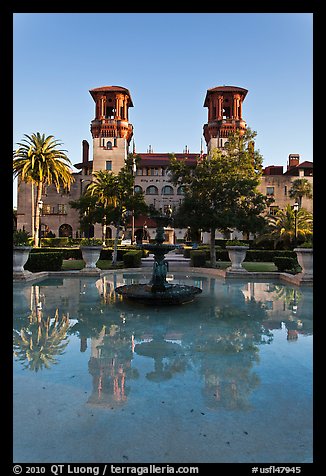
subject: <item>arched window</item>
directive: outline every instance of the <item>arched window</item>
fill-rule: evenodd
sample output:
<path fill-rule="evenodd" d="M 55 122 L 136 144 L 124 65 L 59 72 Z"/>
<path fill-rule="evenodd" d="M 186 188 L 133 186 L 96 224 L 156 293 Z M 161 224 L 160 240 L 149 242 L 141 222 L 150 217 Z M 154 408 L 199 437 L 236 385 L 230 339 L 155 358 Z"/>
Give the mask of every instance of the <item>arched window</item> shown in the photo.
<path fill-rule="evenodd" d="M 72 237 L 72 229 L 71 225 L 67 224 L 62 224 L 59 228 L 59 237 Z"/>
<path fill-rule="evenodd" d="M 112 149 L 112 142 L 110 141 L 109 140 L 106 144 L 107 149 Z"/>
<path fill-rule="evenodd" d="M 162 189 L 162 194 L 165 195 L 173 195 L 174 193 L 173 187 L 168 185 L 165 185 Z"/>
<path fill-rule="evenodd" d="M 138 185 L 135 185 L 134 190 L 135 193 L 141 193 L 142 191 L 142 187 Z"/>
<path fill-rule="evenodd" d="M 147 187 L 146 191 L 146 195 L 158 195 L 158 188 L 156 186 L 152 185 L 148 187 Z"/>
<path fill-rule="evenodd" d="M 177 189 L 177 195 L 183 195 L 185 194 L 184 187 L 185 186 L 179 186 Z"/>

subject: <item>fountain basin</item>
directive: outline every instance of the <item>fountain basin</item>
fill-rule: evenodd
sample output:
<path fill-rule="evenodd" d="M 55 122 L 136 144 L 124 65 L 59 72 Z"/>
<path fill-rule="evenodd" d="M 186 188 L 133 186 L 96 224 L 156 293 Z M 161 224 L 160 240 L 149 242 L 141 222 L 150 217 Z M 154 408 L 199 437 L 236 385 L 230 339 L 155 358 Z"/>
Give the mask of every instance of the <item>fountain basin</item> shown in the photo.
<path fill-rule="evenodd" d="M 195 295 L 203 292 L 200 288 L 188 285 L 170 284 L 165 285 L 165 289 L 161 291 L 153 291 L 151 284 L 132 284 L 118 287 L 114 289 L 117 293 L 130 300 L 136 300 L 143 303 L 154 304 L 180 304 L 193 301 Z"/>

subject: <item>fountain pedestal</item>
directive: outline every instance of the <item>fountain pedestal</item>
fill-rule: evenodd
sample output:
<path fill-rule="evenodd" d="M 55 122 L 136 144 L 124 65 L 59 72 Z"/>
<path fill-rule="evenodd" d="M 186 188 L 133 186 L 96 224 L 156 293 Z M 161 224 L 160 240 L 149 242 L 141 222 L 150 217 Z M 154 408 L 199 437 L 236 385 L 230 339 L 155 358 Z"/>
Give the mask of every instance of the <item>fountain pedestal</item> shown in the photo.
<path fill-rule="evenodd" d="M 166 304 L 178 304 L 192 301 L 196 295 L 202 292 L 201 288 L 187 285 L 171 284 L 167 282 L 166 277 L 168 269 L 168 265 L 164 258 L 168 252 L 173 250 L 177 247 L 172 244 L 164 244 L 164 224 L 171 220 L 170 216 L 156 216 L 155 219 L 158 223 L 156 235 L 154 244 L 149 244 L 139 245 L 140 248 L 151 251 L 154 255 L 154 260 L 152 278 L 148 284 L 136 284 L 121 286 L 115 289 L 116 292 L 131 300 L 136 300 L 153 304 L 157 303 Z"/>

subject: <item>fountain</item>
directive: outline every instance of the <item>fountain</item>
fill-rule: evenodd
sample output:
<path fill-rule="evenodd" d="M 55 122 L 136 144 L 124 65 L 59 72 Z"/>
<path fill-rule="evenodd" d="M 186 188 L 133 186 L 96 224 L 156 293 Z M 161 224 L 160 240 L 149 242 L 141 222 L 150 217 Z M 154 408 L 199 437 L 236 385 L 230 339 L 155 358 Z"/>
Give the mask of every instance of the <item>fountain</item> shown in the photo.
<path fill-rule="evenodd" d="M 157 224 L 155 243 L 138 245 L 140 249 L 145 249 L 151 251 L 154 255 L 154 261 L 152 278 L 148 284 L 135 284 L 120 286 L 115 289 L 117 293 L 129 299 L 151 304 L 179 304 L 193 301 L 195 295 L 203 291 L 199 288 L 194 286 L 179 284 L 172 284 L 168 283 L 166 277 L 168 269 L 168 263 L 164 258 L 167 253 L 175 249 L 177 245 L 169 244 L 164 244 L 164 226 L 167 226 L 171 221 L 172 210 L 170 208 L 166 215 L 157 215 L 153 216 Z"/>

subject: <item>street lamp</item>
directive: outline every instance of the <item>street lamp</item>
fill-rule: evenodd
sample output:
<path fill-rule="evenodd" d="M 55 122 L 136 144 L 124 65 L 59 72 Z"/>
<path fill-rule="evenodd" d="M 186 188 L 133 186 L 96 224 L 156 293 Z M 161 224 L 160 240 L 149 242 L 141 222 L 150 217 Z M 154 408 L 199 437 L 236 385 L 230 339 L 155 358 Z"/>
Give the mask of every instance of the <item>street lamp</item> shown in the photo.
<path fill-rule="evenodd" d="M 294 216 L 294 245 L 296 248 L 297 244 L 297 214 L 299 209 L 299 205 L 296 201 L 293 206 Z"/>

